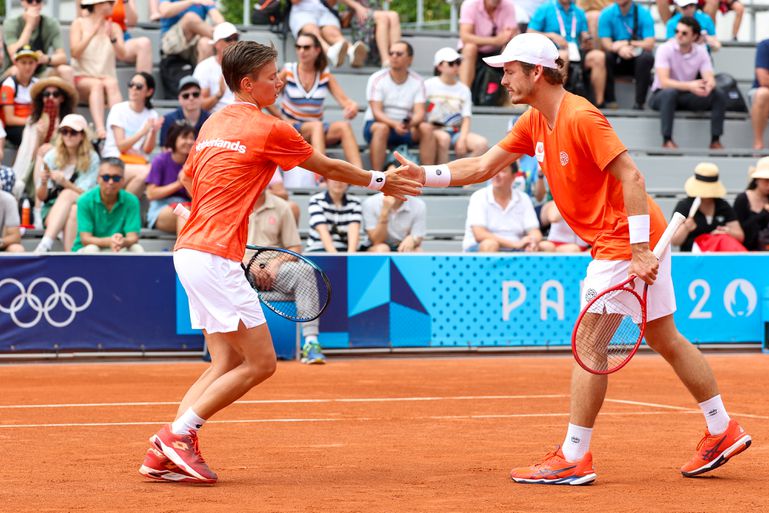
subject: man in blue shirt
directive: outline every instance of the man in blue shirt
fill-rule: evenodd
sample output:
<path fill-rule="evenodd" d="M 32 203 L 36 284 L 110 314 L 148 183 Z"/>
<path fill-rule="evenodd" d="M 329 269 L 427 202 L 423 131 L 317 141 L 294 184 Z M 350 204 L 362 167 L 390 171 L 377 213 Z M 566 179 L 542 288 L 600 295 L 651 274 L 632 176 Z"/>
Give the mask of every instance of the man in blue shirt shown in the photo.
<path fill-rule="evenodd" d="M 616 101 L 614 76 L 633 76 L 635 80 L 635 101 L 632 109 L 643 110 L 651 82 L 652 76 L 651 72 L 654 65 L 654 23 L 650 11 L 632 0 L 616 0 L 616 3 L 603 10 L 599 19 L 598 32 L 602 47 L 606 53 L 607 76 L 606 95 L 608 103 Z"/>
<path fill-rule="evenodd" d="M 678 12 L 671 17 L 666 24 L 666 39 L 670 39 L 674 37 L 676 28 L 678 23 L 682 17 L 692 17 L 700 23 L 701 35 L 697 42 L 703 44 L 707 44 L 710 51 L 717 51 L 722 47 L 716 36 L 716 30 L 714 21 L 710 16 L 698 8 L 697 0 L 674 0 L 678 8 Z"/>
<path fill-rule="evenodd" d="M 543 33 L 555 43 L 559 49 L 560 57 L 566 62 L 568 70 L 569 63 L 582 63 L 585 71 L 589 71 L 590 81 L 593 91 L 593 101 L 598 107 L 603 107 L 605 100 L 606 76 L 606 57 L 603 50 L 593 48 L 593 42 L 589 34 L 587 20 L 584 10 L 576 6 L 572 0 L 553 0 L 542 5 L 536 10 L 528 25 L 528 31 Z"/>
<path fill-rule="evenodd" d="M 161 50 L 164 55 L 180 55 L 194 63 L 212 55 L 212 50 L 210 42 L 213 35 L 213 26 L 223 22 L 224 18 L 216 8 L 214 0 L 161 0 L 159 7 L 161 22 Z M 211 18 L 213 25 L 206 22 L 207 16 Z"/>
<path fill-rule="evenodd" d="M 753 149 L 764 149 L 763 138 L 763 134 L 769 119 L 769 38 L 758 43 L 756 50 L 755 71 L 755 79 L 752 88 L 749 93 L 749 100 L 751 104 L 751 116 L 754 136 Z"/>
<path fill-rule="evenodd" d="M 180 107 L 164 116 L 164 121 L 160 133 L 160 142 L 162 147 L 166 148 L 166 139 L 168 131 L 175 123 L 188 123 L 194 128 L 194 132 L 196 139 L 203 123 L 210 117 L 210 112 L 202 109 L 201 87 L 199 82 L 191 74 L 182 78 L 179 82 L 179 92 L 177 97 Z"/>

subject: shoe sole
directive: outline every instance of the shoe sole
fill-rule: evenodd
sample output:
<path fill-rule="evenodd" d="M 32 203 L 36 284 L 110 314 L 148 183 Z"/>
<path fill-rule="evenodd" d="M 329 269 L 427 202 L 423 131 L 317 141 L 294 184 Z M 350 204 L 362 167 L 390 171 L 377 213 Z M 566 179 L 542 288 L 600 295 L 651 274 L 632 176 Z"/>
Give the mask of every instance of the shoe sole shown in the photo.
<path fill-rule="evenodd" d="M 160 470 L 142 465 L 139 470 L 139 473 L 143 476 L 147 478 L 159 481 L 176 482 L 202 483 L 200 480 L 190 476 L 167 470 Z"/>
<path fill-rule="evenodd" d="M 345 41 L 341 47 L 339 51 L 339 54 L 334 65 L 334 67 L 341 67 L 343 64 L 346 57 L 347 51 L 349 46 L 347 42 Z"/>
<path fill-rule="evenodd" d="M 212 484 L 216 483 L 217 479 L 212 479 L 204 477 L 189 466 L 182 457 L 177 454 L 172 448 L 165 445 L 162 440 L 157 435 L 153 435 L 149 440 L 153 444 L 168 458 L 181 469 L 187 473 L 198 482 L 208 484 Z"/>
<path fill-rule="evenodd" d="M 353 58 L 350 65 L 354 68 L 361 67 L 365 64 L 366 59 L 368 55 L 368 51 L 364 45 L 356 45 L 353 54 Z"/>
<path fill-rule="evenodd" d="M 752 440 L 750 436 L 746 434 L 725 450 L 717 458 L 697 469 L 687 472 L 682 470 L 682 475 L 685 477 L 694 477 L 715 469 L 723 465 L 733 457 L 739 454 L 749 448 L 752 442 Z"/>
<path fill-rule="evenodd" d="M 536 484 L 559 485 L 570 485 L 575 486 L 592 484 L 596 480 L 597 476 L 594 472 L 588 475 L 577 477 L 578 476 L 573 476 L 557 479 L 530 479 L 511 477 L 514 482 L 524 484 Z"/>

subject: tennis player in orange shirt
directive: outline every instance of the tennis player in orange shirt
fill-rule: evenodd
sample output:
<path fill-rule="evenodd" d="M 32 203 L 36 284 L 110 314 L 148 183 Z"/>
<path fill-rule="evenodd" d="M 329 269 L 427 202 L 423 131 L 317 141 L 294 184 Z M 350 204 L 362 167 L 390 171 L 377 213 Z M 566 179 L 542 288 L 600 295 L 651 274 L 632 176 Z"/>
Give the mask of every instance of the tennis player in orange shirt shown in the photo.
<path fill-rule="evenodd" d="M 670 268 L 670 248 L 659 261 L 650 250 L 664 231 L 666 221 L 659 207 L 646 193 L 644 178 L 604 116 L 585 99 L 566 92 L 563 87 L 564 65 L 554 44 L 542 34 L 527 33 L 514 37 L 500 55 L 483 59 L 491 66 L 505 68 L 501 84 L 508 90 L 513 104 L 529 104 L 532 108 L 522 115 L 506 137 L 482 156 L 457 160 L 445 165 L 420 167 L 396 154 L 401 164 L 409 166 L 414 177 L 427 186 L 465 185 L 486 181 L 524 154 L 535 156 L 545 174 L 557 207 L 573 230 L 592 247 L 593 260 L 587 270 L 581 301 L 584 306 L 595 294 L 620 283 L 631 273 L 653 286 L 649 288 L 646 339 L 649 346 L 665 358 L 702 409 L 708 427 L 693 458 L 680 469 L 684 476 L 692 477 L 716 468 L 749 446 L 752 438 L 726 412 L 713 373 L 701 353 L 678 332 L 672 316 L 676 308 Z M 575 363 L 572 373 L 570 422 L 562 445 L 534 466 L 512 469 L 511 476 L 515 482 L 579 485 L 592 483 L 596 477 L 589 448 L 593 427 L 606 393 L 607 377 L 590 374 Z M 636 287 L 640 290 L 643 284 L 638 281 Z"/>
<path fill-rule="evenodd" d="M 377 190 L 400 199 L 421 193 L 421 184 L 408 177 L 408 167 L 385 172 L 362 170 L 344 161 L 331 159 L 313 149 L 288 123 L 263 113 L 261 109 L 273 104 L 283 85 L 278 76 L 275 49 L 249 40 L 227 47 L 222 60 L 223 77 L 238 101 L 211 116 L 203 126 L 180 175 L 180 181 L 191 192 L 192 204 L 190 217 L 179 235 L 174 251 L 174 266 L 189 298 L 192 327 L 202 329 L 211 355 L 211 364 L 186 393 L 179 407 L 176 420 L 151 437 L 151 444 L 139 473 L 151 478 L 170 481 L 214 483 L 218 477 L 208 466 L 199 451 L 197 432 L 208 419 L 276 372 L 276 359 L 270 334 L 256 293 L 249 284 L 241 267 L 248 232 L 248 218 L 258 197 L 267 186 L 278 165 L 285 169 L 301 166 L 327 178 Z"/>

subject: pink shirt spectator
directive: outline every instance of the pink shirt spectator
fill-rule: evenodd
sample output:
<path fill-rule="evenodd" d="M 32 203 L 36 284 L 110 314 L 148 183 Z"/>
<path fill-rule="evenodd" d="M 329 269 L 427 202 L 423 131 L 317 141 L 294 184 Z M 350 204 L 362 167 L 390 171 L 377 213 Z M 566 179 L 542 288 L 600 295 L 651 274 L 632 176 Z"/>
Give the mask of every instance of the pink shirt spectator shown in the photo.
<path fill-rule="evenodd" d="M 509 29 L 517 29 L 517 23 L 515 11 L 515 6 L 513 0 L 502 0 L 494 12 L 493 18 L 490 17 L 484 6 L 484 0 L 465 0 L 461 7 L 459 23 L 473 25 L 473 33 L 478 36 L 487 37 L 494 35 L 500 30 Z M 484 53 L 496 52 L 500 49 L 492 45 L 479 46 L 479 52 Z M 458 44 L 458 48 L 461 49 L 463 45 L 461 38 Z"/>
<path fill-rule="evenodd" d="M 687 82 L 695 80 L 698 73 L 713 70 L 710 58 L 705 45 L 692 45 L 692 50 L 685 54 L 681 53 L 679 43 L 674 39 L 670 39 L 658 47 L 655 57 L 654 69 L 665 68 L 670 70 L 670 78 L 674 80 Z M 659 80 L 659 76 L 655 74 L 655 78 L 652 87 L 652 92 L 662 88 Z"/>

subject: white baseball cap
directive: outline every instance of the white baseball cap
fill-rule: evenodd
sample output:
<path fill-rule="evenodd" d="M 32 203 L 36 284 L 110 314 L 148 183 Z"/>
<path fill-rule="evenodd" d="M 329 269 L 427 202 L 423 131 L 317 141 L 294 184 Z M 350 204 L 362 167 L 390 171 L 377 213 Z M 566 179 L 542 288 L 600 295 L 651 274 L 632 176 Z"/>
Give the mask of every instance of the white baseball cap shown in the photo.
<path fill-rule="evenodd" d="M 697 0 L 675 0 L 675 4 L 682 8 L 688 6 L 688 5 L 697 4 Z"/>
<path fill-rule="evenodd" d="M 560 55 L 555 44 L 548 38 L 544 35 L 539 33 L 524 33 L 516 36 L 508 43 L 500 55 L 483 58 L 484 62 L 490 66 L 498 68 L 502 67 L 507 63 L 517 61 L 535 65 L 541 65 L 545 67 L 556 69 L 558 68 L 556 61 Z"/>
<path fill-rule="evenodd" d="M 215 43 L 221 40 L 227 39 L 233 35 L 238 34 L 238 30 L 232 23 L 228 22 L 223 22 L 217 25 L 216 25 L 214 29 L 212 43 Z"/>
<path fill-rule="evenodd" d="M 454 49 L 450 47 L 443 47 L 438 50 L 435 54 L 434 59 L 434 66 L 438 66 L 442 62 L 454 62 L 461 59 L 461 55 Z"/>

